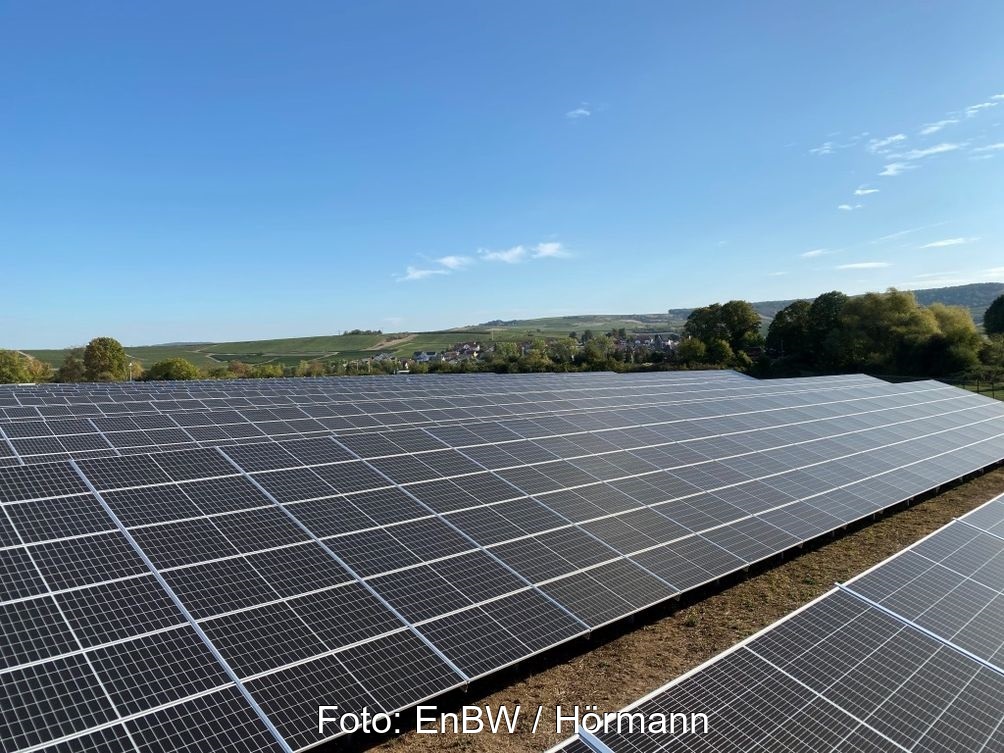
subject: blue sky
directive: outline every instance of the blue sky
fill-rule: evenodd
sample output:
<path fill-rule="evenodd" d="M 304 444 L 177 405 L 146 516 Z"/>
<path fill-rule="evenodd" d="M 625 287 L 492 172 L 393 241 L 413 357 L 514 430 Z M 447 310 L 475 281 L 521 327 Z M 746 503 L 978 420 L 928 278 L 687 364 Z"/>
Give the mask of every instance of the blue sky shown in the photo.
<path fill-rule="evenodd" d="M 596 312 L 651 312 L 733 298 L 764 299 L 1004 279 L 1004 4 L 997 2 L 692 3 L 642 2 L 279 2 L 147 3 L 0 1 L 0 255 L 4 277 L 0 347 L 60 347 L 111 334 L 128 344 L 323 334 L 356 327 L 419 330 L 505 318 Z"/>

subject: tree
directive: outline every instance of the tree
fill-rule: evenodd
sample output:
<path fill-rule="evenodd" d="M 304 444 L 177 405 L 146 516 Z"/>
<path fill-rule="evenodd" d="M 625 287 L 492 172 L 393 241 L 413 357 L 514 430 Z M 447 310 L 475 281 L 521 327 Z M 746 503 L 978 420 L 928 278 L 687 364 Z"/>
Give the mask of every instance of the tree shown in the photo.
<path fill-rule="evenodd" d="M 729 342 L 723 339 L 717 339 L 707 344 L 707 362 L 718 365 L 727 365 L 731 363 L 735 354 Z"/>
<path fill-rule="evenodd" d="M 676 359 L 681 363 L 685 365 L 691 365 L 707 362 L 707 346 L 699 339 L 692 337 L 680 342 L 675 351 Z"/>
<path fill-rule="evenodd" d="M 995 299 L 990 305 L 986 311 L 984 317 L 984 329 L 988 335 L 1004 334 L 1004 293 Z"/>
<path fill-rule="evenodd" d="M 925 348 L 924 361 L 919 372 L 937 377 L 967 371 L 978 367 L 983 340 L 980 336 L 969 310 L 960 306 L 949 306 L 939 303 L 934 303 L 928 309 L 935 318 L 939 332 L 930 339 Z"/>
<path fill-rule="evenodd" d="M 750 302 L 742 300 L 730 300 L 721 307 L 720 316 L 726 339 L 731 348 L 735 352 L 759 345 L 763 342 L 760 333 L 762 322 L 761 318 Z"/>
<path fill-rule="evenodd" d="M 766 340 L 767 348 L 773 353 L 795 359 L 804 358 L 807 354 L 809 343 L 809 312 L 811 308 L 811 302 L 803 300 L 797 300 L 777 313 L 770 324 Z"/>
<path fill-rule="evenodd" d="M 846 360 L 849 366 L 875 373 L 889 373 L 940 376 L 966 371 L 978 366 L 982 341 L 968 311 L 960 307 L 937 304 L 927 307 L 919 306 L 913 293 L 891 289 L 884 293 L 870 293 L 848 300 L 841 311 L 841 328 Z"/>
<path fill-rule="evenodd" d="M 85 378 L 89 381 L 111 381 L 127 379 L 129 373 L 128 358 L 122 345 L 115 338 L 105 337 L 92 339 L 84 351 Z"/>
<path fill-rule="evenodd" d="M 762 341 L 760 336 L 761 318 L 750 303 L 742 300 L 732 300 L 723 305 L 717 303 L 695 309 L 691 312 L 684 326 L 684 334 L 699 339 L 710 349 L 713 343 L 718 340 L 724 340 L 733 352 L 759 345 Z"/>
<path fill-rule="evenodd" d="M 613 342 L 609 336 L 605 335 L 599 335 L 590 338 L 585 344 L 582 355 L 584 364 L 589 369 L 595 370 L 611 368 L 610 356 L 614 348 Z"/>
<path fill-rule="evenodd" d="M 532 342 L 528 351 L 519 360 L 519 370 L 523 372 L 546 372 L 554 370 L 554 365 L 550 359 L 547 341 L 541 338 L 536 338 Z M 462 361 L 461 364 L 466 365 L 469 361 Z"/>
<path fill-rule="evenodd" d="M 575 339 L 571 338 L 558 339 L 553 341 L 548 344 L 548 356 L 555 364 L 566 367 L 571 366 L 574 362 L 578 349 L 578 343 Z"/>
<path fill-rule="evenodd" d="M 807 332 L 808 342 L 807 349 L 811 363 L 821 370 L 837 370 L 843 365 L 843 345 L 841 341 L 841 313 L 848 300 L 846 295 L 838 291 L 831 291 L 817 297 L 811 304 L 807 318 Z"/>
<path fill-rule="evenodd" d="M 81 382 L 85 380 L 85 366 L 82 357 L 82 349 L 78 348 L 74 348 L 67 352 L 62 364 L 58 369 L 57 380 L 63 383 Z"/>
<path fill-rule="evenodd" d="M 1004 334 L 996 334 L 991 336 L 981 345 L 980 356 L 981 362 L 987 367 L 990 372 L 996 374 L 1004 367 Z"/>
<path fill-rule="evenodd" d="M 298 364 L 295 371 L 295 375 L 299 377 L 318 377 L 325 375 L 325 367 L 323 363 L 317 360 L 308 361 L 302 359 Z M 396 369 L 397 364 L 393 361 L 388 361 Z"/>
<path fill-rule="evenodd" d="M 52 367 L 29 355 L 14 350 L 0 350 L 0 383 L 39 383 L 49 381 L 53 378 Z"/>
<path fill-rule="evenodd" d="M 918 365 L 918 348 L 938 332 L 937 323 L 930 312 L 918 306 L 914 294 L 891 289 L 885 293 L 869 293 L 846 300 L 841 312 L 840 325 L 846 363 L 853 368 L 873 373 L 913 373 Z"/>
<path fill-rule="evenodd" d="M 28 366 L 28 357 L 16 351 L 8 350 L 0 350 L 0 383 L 25 383 L 33 381 Z"/>
<path fill-rule="evenodd" d="M 226 369 L 230 376 L 236 378 L 248 378 L 252 376 L 252 366 L 239 360 L 233 360 L 228 363 Z"/>
<path fill-rule="evenodd" d="M 250 371 L 251 378 L 277 378 L 285 376 L 283 368 L 280 364 L 270 363 L 261 363 L 253 366 Z"/>
<path fill-rule="evenodd" d="M 708 306 L 696 308 L 689 315 L 684 325 L 683 331 L 687 337 L 696 338 L 706 345 L 716 339 L 724 338 L 726 334 L 721 316 L 721 305 L 716 303 Z"/>
<path fill-rule="evenodd" d="M 160 361 L 152 365 L 146 373 L 146 379 L 160 381 L 170 381 L 193 380 L 200 378 L 199 368 L 182 357 L 175 357 Z"/>

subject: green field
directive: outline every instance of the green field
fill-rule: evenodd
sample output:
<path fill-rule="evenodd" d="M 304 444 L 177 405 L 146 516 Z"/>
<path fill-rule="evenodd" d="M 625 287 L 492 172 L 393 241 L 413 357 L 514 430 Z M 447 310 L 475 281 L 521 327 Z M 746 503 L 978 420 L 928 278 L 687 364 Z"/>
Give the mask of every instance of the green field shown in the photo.
<path fill-rule="evenodd" d="M 463 329 L 436 332 L 387 334 L 383 335 L 337 335 L 236 342 L 156 345 L 150 346 L 126 346 L 127 355 L 145 367 L 167 358 L 182 357 L 202 368 L 220 366 L 232 361 L 240 361 L 251 364 L 276 363 L 285 366 L 295 366 L 301 361 L 349 361 L 370 358 L 382 352 L 389 352 L 399 356 L 407 356 L 418 350 L 440 351 L 460 342 L 475 340 L 481 342 L 489 341 L 493 335 L 488 329 Z M 67 355 L 65 350 L 29 350 L 25 352 L 55 367 L 59 366 Z M 499 340 L 518 340 L 533 336 L 524 329 L 496 330 L 495 338 Z"/>
<path fill-rule="evenodd" d="M 671 312 L 658 314 L 635 314 L 585 315 L 539 318 L 524 320 L 490 322 L 480 326 L 492 326 L 496 332 L 516 330 L 565 336 L 573 331 L 580 334 L 586 330 L 590 330 L 597 334 L 620 328 L 635 332 L 661 332 L 677 330 L 683 325 L 690 310 L 675 310 Z M 686 312 L 681 316 L 680 311 Z"/>
<path fill-rule="evenodd" d="M 202 368 L 209 368 L 237 360 L 252 364 L 277 363 L 293 367 L 301 361 L 350 361 L 372 357 L 382 352 L 389 352 L 399 356 L 408 356 L 417 351 L 441 351 L 459 342 L 523 341 L 539 337 L 550 338 L 564 337 L 573 331 L 581 334 L 587 330 L 598 334 L 621 328 L 634 332 L 653 332 L 680 331 L 691 309 L 672 309 L 665 312 L 650 314 L 599 314 L 488 322 L 478 325 L 431 332 L 374 334 L 370 335 L 350 334 L 220 343 L 183 343 L 126 347 L 128 355 L 146 367 L 158 361 L 172 357 L 182 357 Z M 982 283 L 913 291 L 922 306 L 938 302 L 967 307 L 979 324 L 986 308 L 995 297 L 1004 291 L 1004 283 Z M 774 315 L 791 301 L 765 301 L 752 303 L 767 326 Z M 62 363 L 66 350 L 29 350 L 22 351 L 56 367 Z"/>

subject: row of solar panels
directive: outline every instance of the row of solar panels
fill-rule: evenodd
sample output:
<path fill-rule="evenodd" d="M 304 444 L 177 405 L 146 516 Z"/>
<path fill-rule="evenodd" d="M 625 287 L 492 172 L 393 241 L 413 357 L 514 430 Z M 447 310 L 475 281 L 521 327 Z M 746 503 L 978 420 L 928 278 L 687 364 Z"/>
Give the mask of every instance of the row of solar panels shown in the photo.
<path fill-rule="evenodd" d="M 736 403 L 715 396 L 644 410 L 593 412 L 572 418 L 484 422 L 0 468 L 0 553 L 3 665 L 0 671 L 0 740 L 7 751 L 162 750 L 299 750 L 327 739 L 315 729 L 318 699 L 335 699 L 343 709 L 397 710 L 467 682 L 1004 458 L 1004 405 L 932 382 L 898 386 L 861 379 L 852 388 L 827 379 L 768 382 Z"/>
<path fill-rule="evenodd" d="M 1004 751 L 1004 494 L 852 580 L 628 708 L 596 733 L 585 731 L 551 751 L 555 753 L 655 753 L 659 751 L 713 751 L 717 753 L 771 750 L 844 751 Z M 680 713 L 676 731 L 663 733 L 645 727 L 645 721 Z M 707 715 L 696 728 L 682 728 L 693 713 Z"/>
<path fill-rule="evenodd" d="M 671 383 L 698 387 L 702 384 L 752 382 L 750 378 L 731 371 L 706 371 L 702 372 L 664 372 L 657 374 L 636 374 L 627 379 L 612 373 L 508 375 L 480 374 L 472 375 L 327 378 L 145 383 L 0 385 L 0 414 L 11 418 L 134 413 L 173 409 L 309 404 L 315 402 L 363 403 L 374 400 L 420 399 L 424 397 L 473 398 L 518 393 L 549 394 L 597 393 L 606 390 L 644 390 L 646 385 Z"/>
<path fill-rule="evenodd" d="M 704 382 L 681 383 L 673 378 L 663 385 L 651 384 L 642 390 L 629 386 L 633 380 L 621 380 L 622 388 L 609 388 L 573 398 L 537 393 L 530 398 L 521 393 L 501 393 L 489 399 L 454 398 L 440 401 L 381 401 L 261 408 L 192 410 L 85 418 L 41 418 L 0 421 L 0 466 L 68 459 L 79 459 L 209 446 L 270 441 L 275 438 L 351 433 L 360 430 L 400 428 L 489 421 L 502 418 L 548 418 L 551 425 L 545 429 L 553 433 L 560 417 L 572 418 L 568 430 L 632 425 L 645 422 L 647 413 L 658 407 L 655 419 L 671 410 L 678 418 L 723 415 L 754 398 L 769 400 L 780 391 L 787 395 L 817 391 L 821 385 L 802 384 L 766 385 L 736 380 L 729 386 L 717 385 L 712 389 Z M 851 396 L 856 388 L 870 388 L 883 383 L 864 377 L 827 378 L 827 386 Z M 931 388 L 918 382 L 918 389 Z"/>

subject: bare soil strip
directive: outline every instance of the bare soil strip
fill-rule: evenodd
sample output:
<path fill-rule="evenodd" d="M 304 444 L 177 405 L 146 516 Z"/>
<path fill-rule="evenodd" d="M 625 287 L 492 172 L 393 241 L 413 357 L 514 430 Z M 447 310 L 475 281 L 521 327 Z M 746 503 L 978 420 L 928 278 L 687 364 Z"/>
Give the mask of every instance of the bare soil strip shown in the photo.
<path fill-rule="evenodd" d="M 417 337 L 414 333 L 397 338 L 382 340 L 375 345 L 364 349 L 367 351 L 375 351 L 388 350 L 413 340 Z"/>

